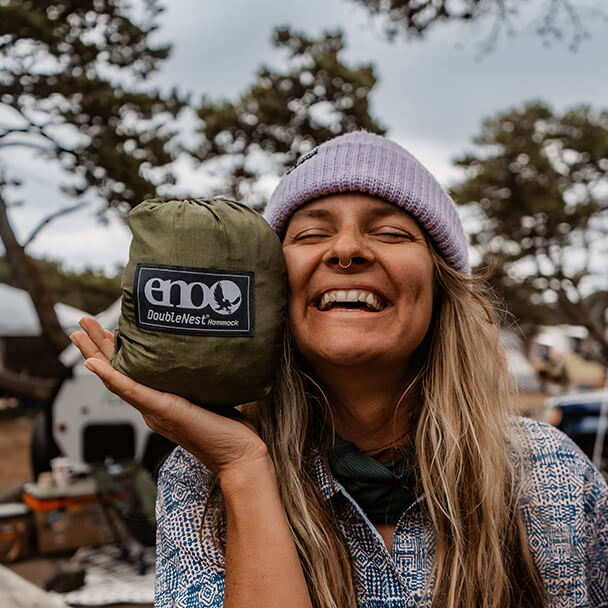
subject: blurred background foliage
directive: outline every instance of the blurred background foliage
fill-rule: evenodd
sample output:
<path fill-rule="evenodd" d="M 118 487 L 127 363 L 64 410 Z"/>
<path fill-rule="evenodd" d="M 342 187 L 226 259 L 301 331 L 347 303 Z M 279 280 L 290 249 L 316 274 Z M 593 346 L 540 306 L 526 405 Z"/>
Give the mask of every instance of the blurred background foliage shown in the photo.
<path fill-rule="evenodd" d="M 541 102 L 535 102 L 484 120 L 480 134 L 475 137 L 476 151 L 455 161 L 466 171 L 467 179 L 452 188 L 451 192 L 457 204 L 469 206 L 477 217 L 476 227 L 469 231 L 471 242 L 481 257 L 480 266 L 492 265 L 497 269 L 492 281 L 520 323 L 547 323 L 548 319 L 584 325 L 601 347 L 604 360 L 608 363 L 608 340 L 606 336 L 604 312 L 608 306 L 608 293 L 597 290 L 606 276 L 606 239 L 608 235 L 608 114 L 581 105 L 560 115 Z"/>
<path fill-rule="evenodd" d="M 221 157 L 229 160 L 225 175 L 228 184 L 216 194 L 225 194 L 261 210 L 265 203 L 263 195 L 255 190 L 255 183 L 262 177 L 270 174 L 279 176 L 302 155 L 329 138 L 359 129 L 384 134 L 384 130 L 371 115 L 369 96 L 376 82 L 373 65 L 366 65 L 350 67 L 343 62 L 339 52 L 345 47 L 341 32 L 327 33 L 321 38 L 313 39 L 284 27 L 274 31 L 274 46 L 279 49 L 286 49 L 288 53 L 284 71 L 278 72 L 262 66 L 257 75 L 257 80 L 236 102 L 203 100 L 197 111 L 202 124 L 200 131 L 202 142 L 194 156 L 202 163 Z"/>
<path fill-rule="evenodd" d="M 26 246 L 57 217 L 89 204 L 102 210 L 116 208 L 122 215 L 161 188 L 170 192 L 175 180 L 175 159 L 186 156 L 222 179 L 216 193 L 244 200 L 261 211 L 264 204 L 263 190 L 256 186 L 266 177 L 281 175 L 299 156 L 332 136 L 362 128 L 381 134 L 390 128 L 373 116 L 370 99 L 377 80 L 373 64 L 349 65 L 343 58 L 345 43 L 341 31 L 327 32 L 316 38 L 284 26 L 273 30 L 276 52 L 285 59 L 278 70 L 261 65 L 253 82 L 235 99 L 207 96 L 195 103 L 182 91 L 159 92 L 146 86 L 146 80 L 169 57 L 170 47 L 151 44 L 151 36 L 162 23 L 162 8 L 156 0 L 143 0 L 137 17 L 127 4 L 116 0 L 0 0 L 0 232 L 6 252 L 0 263 L 0 280 L 28 290 L 41 322 L 44 337 L 56 353 L 68 343 L 52 308 L 58 300 L 96 314 L 119 296 L 119 280 L 90 269 L 81 274 L 63 271 L 57 262 L 31 259 Z M 558 115 L 540 100 L 487 118 L 473 141 L 475 150 L 456 160 L 466 179 L 452 187 L 452 196 L 475 221 L 469 222 L 471 242 L 478 253 L 480 267 L 494 265 L 493 284 L 521 326 L 533 327 L 540 323 L 567 322 L 586 326 L 604 360 L 608 361 L 606 334 L 607 293 L 600 288 L 604 268 L 596 263 L 600 255 L 606 260 L 608 143 L 608 114 L 583 105 Z M 494 16 L 486 50 L 497 38 L 497 31 L 512 32 L 513 17 L 526 6 L 525 0 L 350 0 L 362 5 L 383 24 L 388 41 L 398 35 L 419 38 L 442 23 Z M 28 203 L 17 198 L 19 180 L 4 161 L 15 148 L 29 149 L 62 167 L 56 179 L 63 184 L 65 208 L 50 212 L 21 243 L 9 221 L 10 206 Z M 561 41 L 575 48 L 585 38 L 584 12 L 569 0 L 549 0 L 536 18 L 536 32 L 547 41 Z M 196 143 L 188 146 L 178 141 L 177 119 L 187 106 L 196 112 Z"/>
<path fill-rule="evenodd" d="M 475 21 L 490 17 L 491 26 L 482 46 L 482 52 L 488 52 L 495 46 L 503 33 L 511 37 L 517 35 L 518 19 L 520 13 L 530 8 L 530 3 L 525 0 L 351 0 L 363 6 L 375 17 L 383 23 L 386 36 L 391 40 L 398 36 L 420 38 L 431 29 L 442 23 L 458 21 Z M 574 51 L 588 35 L 585 26 L 585 19 L 597 17 L 600 13 L 596 8 L 582 6 L 573 0 L 548 0 L 541 4 L 539 11 L 530 15 L 537 34 L 543 38 L 545 45 L 565 41 Z"/>
<path fill-rule="evenodd" d="M 21 0 L 0 3 L 0 48 L 2 87 L 0 99 L 4 119 L 0 131 L 0 149 L 18 146 L 37 150 L 47 158 L 56 160 L 77 178 L 66 190 L 66 194 L 76 197 L 100 196 L 112 207 L 132 206 L 153 193 L 160 183 L 172 182 L 170 170 L 154 182 L 145 174 L 148 169 L 167 166 L 173 158 L 170 142 L 173 135 L 169 122 L 184 105 L 175 92 L 166 96 L 154 91 L 141 91 L 136 85 L 153 71 L 168 57 L 169 47 L 152 47 L 148 40 L 160 11 L 155 1 L 147 0 L 145 17 L 140 25 L 130 18 L 122 3 L 114 0 L 65 0 L 61 1 Z"/>
<path fill-rule="evenodd" d="M 174 92 L 164 97 L 156 91 L 143 92 L 135 85 L 150 74 L 168 56 L 169 47 L 150 47 L 149 38 L 161 9 L 154 0 L 145 0 L 145 17 L 139 23 L 131 18 L 123 3 L 114 0 L 4 1 L 0 5 L 0 27 L 1 95 L 0 152 L 7 155 L 12 147 L 29 149 L 60 165 L 74 179 L 62 187 L 67 197 L 77 198 L 80 206 L 102 198 L 107 205 L 125 211 L 154 193 L 156 186 L 174 180 L 170 170 L 164 170 L 174 157 L 170 121 L 184 104 Z M 44 337 L 57 353 L 70 343 L 55 315 L 53 304 L 56 299 L 38 265 L 30 260 L 10 225 L 7 208 L 15 202 L 7 199 L 7 186 L 19 185 L 0 158 L 0 233 L 14 281 L 28 291 L 40 320 Z M 158 169 L 155 182 L 146 174 L 153 168 Z"/>

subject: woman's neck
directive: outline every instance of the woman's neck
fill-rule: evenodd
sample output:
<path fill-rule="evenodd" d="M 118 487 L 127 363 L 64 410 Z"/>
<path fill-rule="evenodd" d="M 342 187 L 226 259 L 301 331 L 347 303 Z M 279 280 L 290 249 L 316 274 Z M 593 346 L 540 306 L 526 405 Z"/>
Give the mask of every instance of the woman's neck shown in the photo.
<path fill-rule="evenodd" d="M 415 392 L 411 390 L 404 394 L 412 379 L 407 376 L 396 376 L 377 370 L 373 373 L 355 373 L 351 370 L 334 370 L 329 373 L 317 372 L 330 403 L 332 418 L 331 422 L 337 434 L 344 439 L 355 443 L 363 452 L 374 455 L 384 451 L 390 446 L 402 444 L 403 438 L 408 432 L 409 421 Z"/>

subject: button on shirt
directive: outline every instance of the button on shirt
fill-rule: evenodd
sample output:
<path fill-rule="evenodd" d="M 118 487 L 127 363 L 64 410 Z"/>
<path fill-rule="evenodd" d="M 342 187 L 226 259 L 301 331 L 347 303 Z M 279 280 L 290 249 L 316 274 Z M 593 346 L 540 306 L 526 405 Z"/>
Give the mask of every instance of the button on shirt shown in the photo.
<path fill-rule="evenodd" d="M 547 589 L 549 608 L 593 608 L 608 607 L 608 485 L 580 450 L 564 435 L 552 427 L 531 420 L 521 419 L 532 466 L 526 484 L 529 499 L 522 507 L 531 550 Z M 213 477 L 196 458 L 181 448 L 177 448 L 165 464 L 160 474 L 157 504 L 157 557 L 155 607 L 218 608 L 224 605 L 224 559 L 213 537 L 224 543 L 225 531 L 214 529 L 216 506 L 209 504 L 203 523 L 203 516 Z M 431 605 L 429 595 L 425 592 L 434 553 L 434 534 L 425 510 L 423 497 L 406 509 L 396 525 L 390 552 L 369 520 L 338 482 L 329 475 L 324 458 L 317 454 L 313 465 L 316 481 L 323 498 L 332 501 L 337 520 L 353 557 L 358 608 L 406 608 Z"/>

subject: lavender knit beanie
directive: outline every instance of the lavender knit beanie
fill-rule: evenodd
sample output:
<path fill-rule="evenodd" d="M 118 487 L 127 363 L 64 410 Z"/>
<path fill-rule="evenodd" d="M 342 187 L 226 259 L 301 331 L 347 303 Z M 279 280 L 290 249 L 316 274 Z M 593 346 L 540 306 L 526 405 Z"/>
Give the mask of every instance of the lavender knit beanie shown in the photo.
<path fill-rule="evenodd" d="M 430 236 L 439 252 L 450 266 L 464 274 L 469 274 L 467 240 L 453 201 L 428 170 L 401 146 L 383 137 L 363 131 L 359 131 L 337 137 L 322 144 L 301 158 L 283 177 L 272 195 L 264 213 L 265 218 L 276 232 L 282 236 L 290 217 L 297 208 L 322 196 L 342 192 L 360 192 L 372 195 L 397 205 L 414 217 Z"/>

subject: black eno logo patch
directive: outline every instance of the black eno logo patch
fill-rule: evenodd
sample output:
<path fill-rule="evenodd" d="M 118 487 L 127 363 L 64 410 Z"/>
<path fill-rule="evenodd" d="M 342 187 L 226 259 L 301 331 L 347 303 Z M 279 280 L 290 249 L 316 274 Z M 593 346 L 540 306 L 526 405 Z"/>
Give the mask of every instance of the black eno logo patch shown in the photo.
<path fill-rule="evenodd" d="M 254 273 L 245 271 L 227 271 L 141 263 L 136 266 L 133 292 L 136 325 L 140 328 L 170 333 L 215 336 L 254 336 Z"/>

